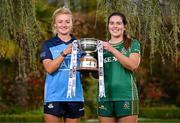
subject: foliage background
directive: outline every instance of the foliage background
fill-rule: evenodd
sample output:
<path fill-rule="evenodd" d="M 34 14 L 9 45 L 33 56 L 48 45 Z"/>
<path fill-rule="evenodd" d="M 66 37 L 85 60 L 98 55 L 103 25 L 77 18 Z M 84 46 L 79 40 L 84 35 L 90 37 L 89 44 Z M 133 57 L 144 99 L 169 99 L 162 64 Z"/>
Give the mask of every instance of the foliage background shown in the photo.
<path fill-rule="evenodd" d="M 109 36 L 106 25 L 108 15 L 112 12 L 119 11 L 125 13 L 128 21 L 128 33 L 141 41 L 142 51 L 142 57 L 141 64 L 136 73 L 140 99 L 140 107 L 180 107 L 180 63 L 180 57 L 179 59 L 180 52 L 180 12 L 180 1 L 174 0 L 152 0 L 150 1 L 144 0 L 67 0 L 62 1 L 52 0 L 47 1 L 41 0 L 31 0 L 27 1 L 23 0 L 16 1 L 8 0 L 0 0 L 0 6 L 0 65 L 0 114 L 7 114 L 20 113 L 23 111 L 28 111 L 42 108 L 43 102 L 44 77 L 45 73 L 41 63 L 39 61 L 39 51 L 43 42 L 52 36 L 51 25 L 51 16 L 54 10 L 61 6 L 68 6 L 72 11 L 74 15 L 74 25 L 73 32 L 77 38 L 92 37 L 104 40 L 108 40 Z M 96 99 L 97 79 L 93 78 L 91 73 L 86 73 L 87 76 L 83 78 L 83 84 L 85 95 L 86 118 L 91 118 L 96 116 Z"/>

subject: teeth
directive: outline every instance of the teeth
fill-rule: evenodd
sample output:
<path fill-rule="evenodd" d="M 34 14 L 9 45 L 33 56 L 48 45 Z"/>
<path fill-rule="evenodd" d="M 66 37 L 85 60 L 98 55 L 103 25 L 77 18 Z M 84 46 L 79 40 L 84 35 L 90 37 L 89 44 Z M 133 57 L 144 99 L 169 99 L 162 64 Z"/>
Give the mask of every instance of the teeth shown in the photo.
<path fill-rule="evenodd" d="M 116 29 L 111 29 L 116 31 L 120 29 L 114 28 Z"/>
<path fill-rule="evenodd" d="M 114 32 L 118 32 L 118 30 L 111 30 Z"/>

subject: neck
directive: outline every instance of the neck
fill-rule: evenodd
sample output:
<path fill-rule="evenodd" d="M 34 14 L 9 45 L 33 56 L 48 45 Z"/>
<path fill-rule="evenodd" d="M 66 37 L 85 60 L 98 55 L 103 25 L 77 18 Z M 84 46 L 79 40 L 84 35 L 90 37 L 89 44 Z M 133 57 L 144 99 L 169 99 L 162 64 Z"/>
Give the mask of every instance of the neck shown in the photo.
<path fill-rule="evenodd" d="M 66 42 L 70 40 L 71 38 L 70 34 L 64 35 L 60 34 L 56 35 L 63 41 Z"/>
<path fill-rule="evenodd" d="M 109 41 L 110 44 L 115 44 L 119 43 L 123 41 L 123 38 L 121 37 L 118 38 L 112 37 L 111 38 Z"/>

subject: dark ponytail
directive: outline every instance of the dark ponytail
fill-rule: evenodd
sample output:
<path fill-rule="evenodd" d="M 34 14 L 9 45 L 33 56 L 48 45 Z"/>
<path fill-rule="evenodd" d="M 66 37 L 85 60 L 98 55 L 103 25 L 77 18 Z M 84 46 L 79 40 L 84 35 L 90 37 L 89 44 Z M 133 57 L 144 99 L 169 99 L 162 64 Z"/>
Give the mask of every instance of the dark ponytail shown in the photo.
<path fill-rule="evenodd" d="M 132 39 L 125 30 L 123 36 L 124 42 L 124 46 L 126 50 L 130 47 Z"/>

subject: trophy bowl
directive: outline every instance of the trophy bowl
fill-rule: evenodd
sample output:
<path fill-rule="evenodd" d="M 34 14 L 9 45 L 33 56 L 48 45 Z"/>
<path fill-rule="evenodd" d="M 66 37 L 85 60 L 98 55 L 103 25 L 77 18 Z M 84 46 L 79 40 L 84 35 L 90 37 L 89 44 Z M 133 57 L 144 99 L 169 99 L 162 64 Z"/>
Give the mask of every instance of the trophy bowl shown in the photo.
<path fill-rule="evenodd" d="M 96 52 L 97 48 L 97 46 L 98 40 L 93 38 L 81 38 L 79 41 L 79 46 L 80 50 L 84 51 L 86 54 L 86 55 L 80 58 L 80 64 L 78 70 L 97 70 L 97 61 L 92 55 L 91 57 L 91 53 Z"/>

